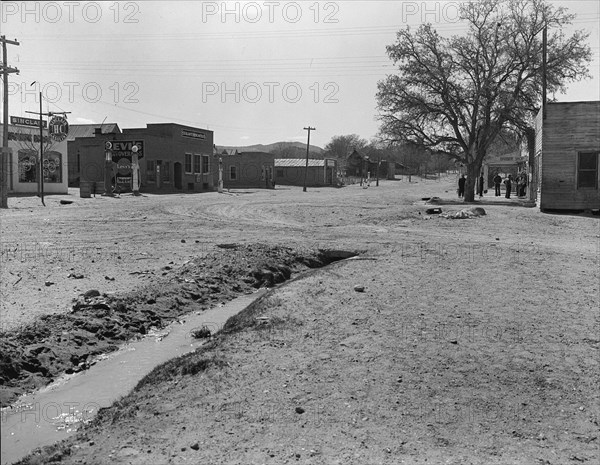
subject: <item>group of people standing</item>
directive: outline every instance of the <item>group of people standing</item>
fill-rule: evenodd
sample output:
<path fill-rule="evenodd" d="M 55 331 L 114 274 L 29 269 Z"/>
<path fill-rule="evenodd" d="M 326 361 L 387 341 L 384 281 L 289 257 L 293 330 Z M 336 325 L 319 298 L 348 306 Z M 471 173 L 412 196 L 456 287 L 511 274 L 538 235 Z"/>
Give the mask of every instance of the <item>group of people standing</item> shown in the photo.
<path fill-rule="evenodd" d="M 516 183 L 516 192 L 518 197 L 524 197 L 526 194 L 527 181 L 528 181 L 526 172 L 521 172 L 517 175 L 516 180 L 513 180 L 513 176 L 509 174 L 505 180 L 503 181 L 501 176 L 498 174 L 493 178 L 495 189 L 495 196 L 501 196 L 500 189 L 501 183 L 504 182 L 506 192 L 505 196 L 508 200 L 510 198 L 513 187 L 513 183 L 517 182 Z"/>
<path fill-rule="evenodd" d="M 503 182 L 505 186 L 505 197 L 509 200 L 513 189 L 513 184 L 515 181 L 510 173 L 504 180 L 498 172 L 493 179 L 495 190 L 495 197 L 501 196 L 501 186 Z M 526 196 L 527 176 L 526 172 L 521 172 L 516 176 L 517 195 L 520 197 Z M 458 181 L 458 197 L 464 197 L 466 180 L 465 175 L 461 175 Z M 484 179 L 483 175 L 480 175 L 477 186 L 477 192 L 480 197 L 482 197 L 484 192 L 483 187 L 484 183 Z"/>

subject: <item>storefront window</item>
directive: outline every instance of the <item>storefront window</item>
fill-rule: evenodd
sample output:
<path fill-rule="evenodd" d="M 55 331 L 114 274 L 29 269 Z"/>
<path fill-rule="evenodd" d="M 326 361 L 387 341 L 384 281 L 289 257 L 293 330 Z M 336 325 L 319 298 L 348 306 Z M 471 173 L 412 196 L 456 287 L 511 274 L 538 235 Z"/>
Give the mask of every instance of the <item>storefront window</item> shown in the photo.
<path fill-rule="evenodd" d="M 37 153 L 32 150 L 18 150 L 18 161 L 19 183 L 32 183 L 37 182 Z"/>
<path fill-rule="evenodd" d="M 44 183 L 62 183 L 62 154 L 58 152 L 53 151 L 49 151 L 44 154 Z"/>

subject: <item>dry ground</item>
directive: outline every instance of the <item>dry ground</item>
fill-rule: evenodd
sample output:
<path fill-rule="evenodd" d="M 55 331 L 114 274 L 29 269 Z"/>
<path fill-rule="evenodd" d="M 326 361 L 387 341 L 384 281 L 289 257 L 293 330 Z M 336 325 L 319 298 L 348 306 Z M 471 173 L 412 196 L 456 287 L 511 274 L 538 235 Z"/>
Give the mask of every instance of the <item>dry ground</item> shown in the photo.
<path fill-rule="evenodd" d="M 384 182 L 378 188 L 310 189 L 284 188 L 227 195 L 212 194 L 83 199 L 61 207 L 53 196 L 44 209 L 33 199 L 10 199 L 14 208 L 2 214 L 2 322 L 11 331 L 40 314 L 65 311 L 70 298 L 88 289 L 119 293 L 153 281 L 165 265 L 176 267 L 222 242 L 366 250 L 362 260 L 348 260 L 272 291 L 204 349 L 158 369 L 134 392 L 112 408 L 102 412 L 97 422 L 74 440 L 26 463 L 49 463 L 51 455 L 62 463 L 359 464 L 395 463 L 554 464 L 596 462 L 599 456 L 599 263 L 600 223 L 597 216 L 552 215 L 486 198 L 487 217 L 457 221 L 426 215 L 420 197 L 435 195 L 452 200 L 455 179 Z M 26 252 L 26 243 L 47 244 L 46 249 L 72 250 L 71 257 L 34 254 L 18 257 L 5 244 Z M 459 205 L 442 205 L 444 212 L 463 208 Z M 67 277 L 72 272 L 85 274 L 82 280 Z M 255 316 L 263 316 L 268 323 L 257 326 Z M 355 292 L 354 285 L 364 286 L 364 292 Z"/>

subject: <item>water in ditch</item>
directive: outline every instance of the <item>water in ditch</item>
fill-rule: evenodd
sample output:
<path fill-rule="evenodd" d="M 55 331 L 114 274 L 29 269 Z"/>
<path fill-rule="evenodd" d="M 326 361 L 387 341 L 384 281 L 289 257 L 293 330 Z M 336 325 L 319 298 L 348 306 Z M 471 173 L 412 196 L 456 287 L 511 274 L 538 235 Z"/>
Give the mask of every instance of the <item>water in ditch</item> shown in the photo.
<path fill-rule="evenodd" d="M 222 306 L 197 314 L 186 315 L 182 322 L 175 322 L 166 328 L 139 341 L 126 345 L 120 350 L 109 355 L 86 371 L 65 377 L 40 391 L 21 397 L 17 403 L 2 412 L 1 443 L 1 465 L 10 464 L 22 458 L 36 448 L 57 442 L 75 433 L 79 427 L 91 420 L 100 408 L 108 407 L 115 401 L 128 393 L 147 374 L 157 366 L 171 359 L 192 351 L 203 344 L 203 340 L 196 340 L 190 334 L 193 329 L 208 326 L 212 333 L 222 328 L 228 318 L 238 313 L 267 291 L 263 288 L 257 292 L 237 298 Z"/>

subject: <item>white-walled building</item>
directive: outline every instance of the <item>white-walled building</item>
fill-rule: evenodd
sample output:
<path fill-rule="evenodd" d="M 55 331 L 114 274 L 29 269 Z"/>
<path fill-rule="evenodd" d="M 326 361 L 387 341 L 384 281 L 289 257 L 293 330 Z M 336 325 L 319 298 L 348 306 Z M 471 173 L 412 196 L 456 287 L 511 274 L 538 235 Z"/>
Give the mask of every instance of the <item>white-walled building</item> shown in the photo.
<path fill-rule="evenodd" d="M 11 124 L 8 128 L 8 146 L 11 151 L 8 162 L 8 194 L 38 194 L 40 182 L 39 178 L 40 166 L 39 162 L 40 144 L 40 131 L 38 126 L 15 125 Z M 45 194 L 68 194 L 68 169 L 67 140 L 59 142 L 49 139 L 47 127 L 42 132 L 44 143 L 44 169 L 43 186 Z M 0 123 L 0 145 L 4 126 Z"/>

